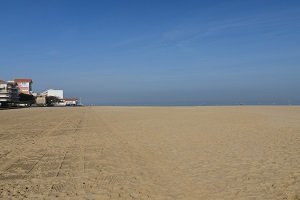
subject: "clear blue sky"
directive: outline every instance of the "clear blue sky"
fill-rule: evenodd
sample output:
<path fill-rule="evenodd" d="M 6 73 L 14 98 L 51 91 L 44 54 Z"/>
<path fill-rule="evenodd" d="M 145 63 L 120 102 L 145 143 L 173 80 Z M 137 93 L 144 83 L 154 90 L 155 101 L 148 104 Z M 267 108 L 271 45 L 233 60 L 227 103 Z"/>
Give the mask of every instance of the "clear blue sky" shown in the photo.
<path fill-rule="evenodd" d="M 138 0 L 134 1 L 92 0 L 73 1 L 54 0 L 48 1 L 0 0 L 0 79 L 7 80 L 17 78 L 32 78 L 34 82 L 33 89 L 37 92 L 52 88 L 65 90 L 65 96 L 81 96 L 85 104 L 138 105 L 148 104 L 157 105 L 235 104 L 241 103 L 250 104 L 300 104 L 300 1 L 269 0 L 229 1 L 212 1 Z"/>

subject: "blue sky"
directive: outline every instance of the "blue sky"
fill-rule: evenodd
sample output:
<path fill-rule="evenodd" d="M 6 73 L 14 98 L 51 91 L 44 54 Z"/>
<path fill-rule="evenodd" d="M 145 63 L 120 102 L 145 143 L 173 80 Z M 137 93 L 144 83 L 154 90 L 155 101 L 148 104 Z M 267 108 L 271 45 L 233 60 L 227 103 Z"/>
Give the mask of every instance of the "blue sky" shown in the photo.
<path fill-rule="evenodd" d="M 192 105 L 215 104 L 300 104 L 300 1 L 263 1 L 177 1 L 173 0 L 155 1 L 144 0 L 128 1 L 95 1 L 69 1 L 57 0 L 47 1 L 1 0 L 0 5 L 0 79 L 8 80 L 21 77 L 32 78 L 34 82 L 33 89 L 38 92 L 49 88 L 64 89 L 66 96 L 82 97 L 83 103 L 106 105 Z"/>

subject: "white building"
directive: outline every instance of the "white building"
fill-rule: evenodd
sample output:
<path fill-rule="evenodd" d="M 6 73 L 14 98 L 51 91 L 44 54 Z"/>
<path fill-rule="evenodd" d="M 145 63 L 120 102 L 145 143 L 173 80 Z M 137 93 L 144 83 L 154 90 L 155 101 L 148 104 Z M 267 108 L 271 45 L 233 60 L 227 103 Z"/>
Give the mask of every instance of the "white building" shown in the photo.
<path fill-rule="evenodd" d="M 60 99 L 63 99 L 63 90 L 50 89 L 45 91 L 42 93 L 42 94 L 46 96 L 52 96 L 56 97 Z"/>
<path fill-rule="evenodd" d="M 13 81 L 8 81 L 8 82 L 1 80 L 0 81 L 0 100 L 1 106 L 6 105 L 8 105 L 8 103 L 12 103 L 16 101 L 18 101 L 19 97 L 19 89 L 17 88 L 17 84 Z"/>
<path fill-rule="evenodd" d="M 76 98 L 65 98 L 64 100 L 66 104 L 66 106 L 74 106 L 78 105 L 78 99 Z"/>

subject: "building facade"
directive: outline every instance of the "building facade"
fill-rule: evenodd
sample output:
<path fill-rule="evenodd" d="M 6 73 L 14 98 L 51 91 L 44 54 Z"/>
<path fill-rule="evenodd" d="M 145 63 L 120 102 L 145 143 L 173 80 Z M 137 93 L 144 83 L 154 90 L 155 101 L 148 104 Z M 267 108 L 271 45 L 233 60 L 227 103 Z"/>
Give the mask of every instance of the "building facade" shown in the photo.
<path fill-rule="evenodd" d="M 78 105 L 78 99 L 76 98 L 65 98 L 64 100 L 66 104 L 66 106 L 74 106 Z"/>
<path fill-rule="evenodd" d="M 10 81 L 6 82 L 7 81 L 0 80 L 0 100 L 1 106 L 5 105 L 9 103 L 13 103 L 19 100 L 19 90 L 16 83 L 14 81 Z"/>
<path fill-rule="evenodd" d="M 63 90 L 50 89 L 45 91 L 42 93 L 42 94 L 46 96 L 51 96 L 56 97 L 60 99 L 63 99 Z"/>
<path fill-rule="evenodd" d="M 32 79 L 15 79 L 14 81 L 17 85 L 18 89 L 19 87 L 19 92 L 22 93 L 27 94 L 31 94 L 32 92 Z"/>

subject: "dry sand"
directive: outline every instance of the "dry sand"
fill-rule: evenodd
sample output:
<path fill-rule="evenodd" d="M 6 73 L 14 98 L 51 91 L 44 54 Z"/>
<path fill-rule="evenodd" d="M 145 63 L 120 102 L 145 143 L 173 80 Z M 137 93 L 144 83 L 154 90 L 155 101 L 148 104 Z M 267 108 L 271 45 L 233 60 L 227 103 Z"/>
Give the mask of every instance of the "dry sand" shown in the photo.
<path fill-rule="evenodd" d="M 238 107 L 88 107 L 66 108 L 35 108 L 0 111 L 0 199 L 19 199 L 23 198 L 50 199 L 57 197 L 63 199 L 255 199 L 300 199 L 300 107 L 236 106 Z"/>

